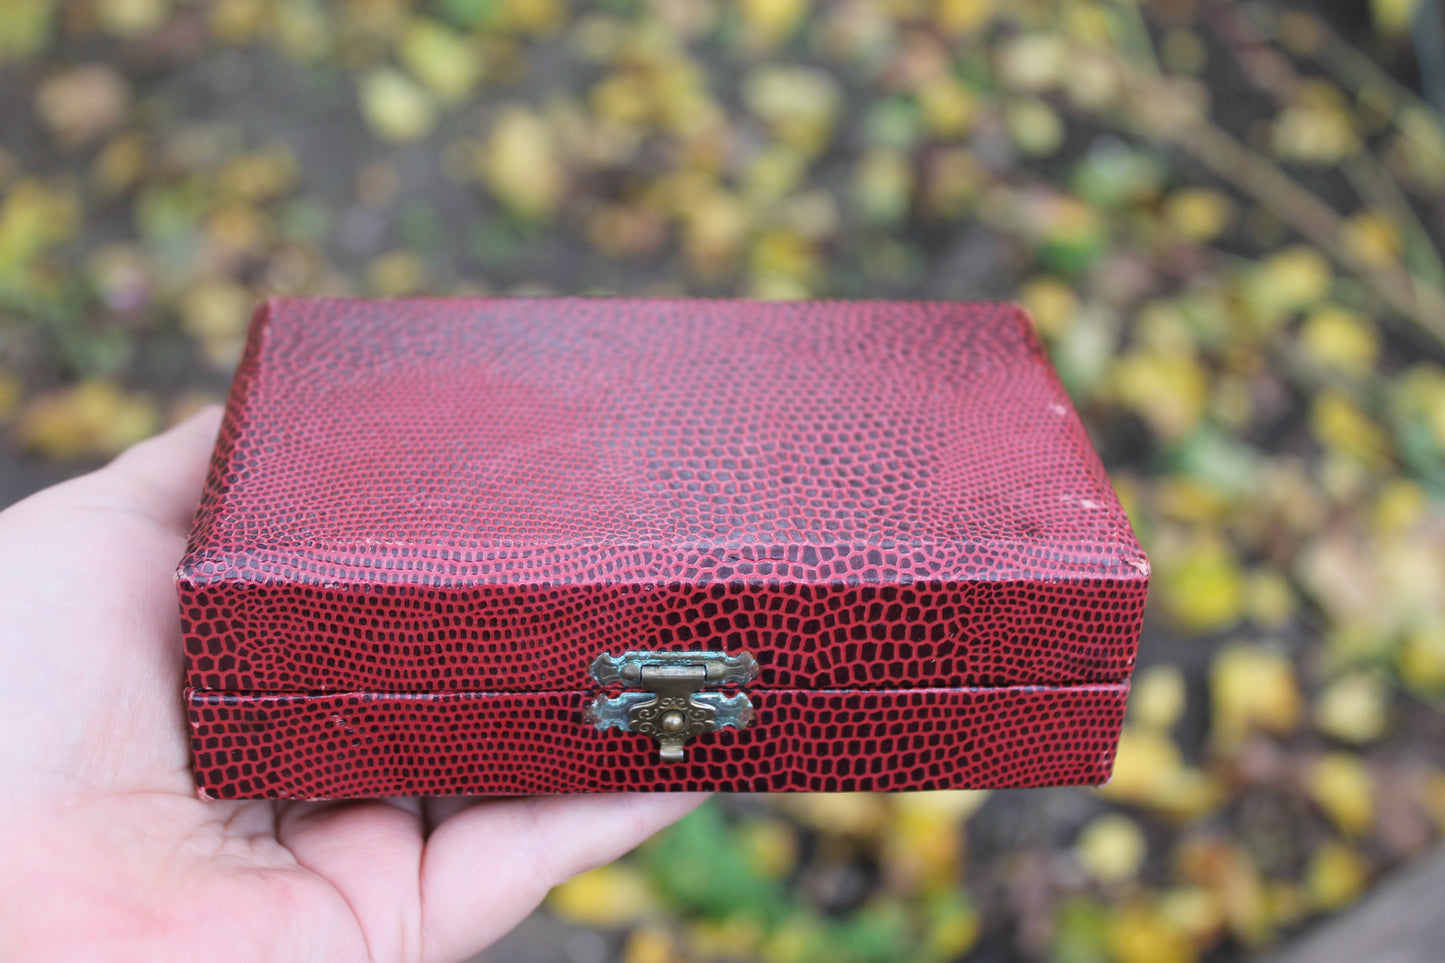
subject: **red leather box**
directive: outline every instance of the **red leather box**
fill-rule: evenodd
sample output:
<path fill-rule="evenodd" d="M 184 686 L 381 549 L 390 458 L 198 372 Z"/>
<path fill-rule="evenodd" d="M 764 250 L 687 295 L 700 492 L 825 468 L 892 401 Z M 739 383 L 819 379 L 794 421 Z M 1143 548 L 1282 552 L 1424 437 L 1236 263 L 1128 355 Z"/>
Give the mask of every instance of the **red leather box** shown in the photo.
<path fill-rule="evenodd" d="M 513 299 L 509 300 L 272 300 L 256 314 L 178 582 L 186 655 L 186 689 L 198 791 L 208 797 L 325 797 L 645 790 L 888 790 L 1102 783 L 1111 772 L 1150 571 L 1087 437 L 1021 311 L 1003 304 Z"/>

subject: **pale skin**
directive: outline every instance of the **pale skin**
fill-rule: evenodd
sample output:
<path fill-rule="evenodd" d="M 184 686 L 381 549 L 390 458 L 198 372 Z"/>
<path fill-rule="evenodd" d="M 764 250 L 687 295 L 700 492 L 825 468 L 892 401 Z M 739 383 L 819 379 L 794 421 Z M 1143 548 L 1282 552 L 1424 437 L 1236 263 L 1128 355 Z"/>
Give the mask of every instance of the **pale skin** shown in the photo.
<path fill-rule="evenodd" d="M 39 493 L 0 514 L 0 827 L 0 959 L 423 961 L 462 960 L 499 938 L 536 906 L 553 884 L 618 856 L 697 805 L 702 796 L 658 794 L 428 800 L 400 799 L 320 803 L 199 800 L 193 789 L 181 692 L 181 644 L 172 575 L 198 498 L 220 413 L 212 408 L 123 454 L 107 467 Z"/>

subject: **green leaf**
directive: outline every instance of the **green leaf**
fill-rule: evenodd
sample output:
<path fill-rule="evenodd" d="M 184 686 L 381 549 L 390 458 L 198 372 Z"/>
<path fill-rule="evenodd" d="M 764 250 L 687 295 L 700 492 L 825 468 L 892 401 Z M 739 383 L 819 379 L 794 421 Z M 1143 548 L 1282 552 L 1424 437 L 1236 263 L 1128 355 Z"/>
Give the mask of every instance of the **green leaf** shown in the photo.
<path fill-rule="evenodd" d="M 1170 472 L 1190 476 L 1222 492 L 1234 494 L 1246 494 L 1255 488 L 1262 459 L 1256 450 L 1207 424 L 1202 424 L 1172 448 L 1166 457 L 1166 463 Z"/>
<path fill-rule="evenodd" d="M 1142 202 L 1159 195 L 1165 170 L 1158 159 L 1151 154 L 1131 149 L 1121 142 L 1109 139 L 1098 143 L 1090 149 L 1075 169 L 1073 180 L 1074 191 L 1082 198 L 1100 206 L 1113 208 Z"/>
<path fill-rule="evenodd" d="M 1084 898 L 1077 898 L 1063 904 L 1057 912 L 1054 936 L 1048 957 L 1051 963 L 1109 963 L 1110 955 L 1107 948 L 1110 916 L 1109 911 L 1096 901 Z"/>
<path fill-rule="evenodd" d="M 431 251 L 441 249 L 445 239 L 445 232 L 442 220 L 435 208 L 428 201 L 410 201 L 402 207 L 398 214 L 398 231 L 403 244 L 410 249 L 421 251 Z"/>
<path fill-rule="evenodd" d="M 60 5 L 53 0 L 7 0 L 0 18 L 0 62 L 10 56 L 27 56 L 39 53 L 46 47 L 50 40 L 55 14 Z"/>
<path fill-rule="evenodd" d="M 440 13 L 447 19 L 460 27 L 473 28 L 485 26 L 497 19 L 502 10 L 502 4 L 495 0 L 440 0 L 439 7 Z"/>
<path fill-rule="evenodd" d="M 866 141 L 870 146 L 903 150 L 913 150 L 921 137 L 923 130 L 919 109 L 913 101 L 900 98 L 891 98 L 874 105 L 868 112 L 864 125 Z"/>
<path fill-rule="evenodd" d="M 818 958 L 851 963 L 892 963 L 914 957 L 908 917 L 900 903 L 892 901 L 873 904 L 830 926 L 827 931 L 830 951 Z"/>
<path fill-rule="evenodd" d="M 666 894 L 679 909 L 712 918 L 723 918 L 736 914 L 745 914 L 772 924 L 787 914 L 791 903 L 781 885 L 755 869 L 734 841 L 728 824 L 715 803 L 708 802 L 653 840 L 642 849 L 642 857 L 659 893 Z"/>

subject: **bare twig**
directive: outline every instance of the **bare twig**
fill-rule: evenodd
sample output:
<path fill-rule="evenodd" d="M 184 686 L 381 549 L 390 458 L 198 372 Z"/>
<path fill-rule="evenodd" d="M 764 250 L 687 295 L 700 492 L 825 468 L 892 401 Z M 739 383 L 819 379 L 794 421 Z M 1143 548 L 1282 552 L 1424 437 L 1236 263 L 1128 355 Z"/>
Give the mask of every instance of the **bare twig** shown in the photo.
<path fill-rule="evenodd" d="M 1405 105 L 1430 119 L 1444 140 L 1445 136 L 1438 114 L 1430 104 L 1342 38 L 1325 23 L 1317 20 L 1315 25 L 1321 41 L 1312 59 L 1346 88 L 1356 90 L 1372 86 L 1383 90 L 1399 105 Z M 1244 4 L 1241 8 L 1255 28 L 1270 40 L 1277 39 L 1278 13 L 1274 4 L 1255 2 Z M 1406 128 L 1398 128 L 1403 136 L 1420 143 L 1413 132 Z"/>
<path fill-rule="evenodd" d="M 1392 309 L 1410 320 L 1440 348 L 1445 348 L 1445 291 L 1398 266 L 1367 263 L 1350 250 L 1342 238 L 1343 219 L 1338 212 L 1305 189 L 1279 167 L 1215 124 L 1186 97 L 1172 91 L 1167 81 L 1124 68 L 1126 102 L 1117 119 L 1137 136 L 1170 144 L 1182 150 L 1249 195 L 1367 283 Z"/>
<path fill-rule="evenodd" d="M 1120 58 L 1118 63 L 1124 90 L 1123 106 L 1112 117 L 1113 122 L 1145 140 L 1166 143 L 1185 152 L 1254 199 L 1359 278 L 1393 311 L 1408 321 L 1438 349 L 1445 349 L 1445 289 L 1401 266 L 1370 263 L 1352 251 L 1343 239 L 1344 220 L 1340 213 L 1298 183 L 1285 170 L 1220 127 L 1147 58 Z M 1286 84 L 1298 82 L 1292 68 L 1269 58 L 1267 49 L 1245 64 L 1246 69 L 1262 70 Z M 1250 28 L 1243 20 L 1231 24 L 1231 29 Z"/>
<path fill-rule="evenodd" d="M 1388 211 L 1404 233 L 1404 253 L 1408 267 L 1438 286 L 1445 283 L 1445 265 L 1433 240 L 1410 202 L 1376 156 L 1363 149 L 1341 161 L 1340 168 L 1355 189 L 1367 203 Z M 1206 19 L 1218 38 L 1229 49 L 1251 81 L 1283 108 L 1294 103 L 1303 81 L 1289 59 L 1278 53 L 1258 23 L 1245 16 L 1232 4 L 1209 2 L 1205 6 Z"/>

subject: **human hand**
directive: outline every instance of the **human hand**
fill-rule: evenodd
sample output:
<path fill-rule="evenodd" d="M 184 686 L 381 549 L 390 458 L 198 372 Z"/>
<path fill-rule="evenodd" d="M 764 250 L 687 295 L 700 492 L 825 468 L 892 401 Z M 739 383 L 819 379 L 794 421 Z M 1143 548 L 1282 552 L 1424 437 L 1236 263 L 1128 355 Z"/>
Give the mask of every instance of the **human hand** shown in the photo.
<path fill-rule="evenodd" d="M 615 857 L 694 807 L 702 796 L 659 794 L 334 802 L 202 801 L 194 795 L 181 693 L 181 644 L 173 575 L 199 495 L 220 413 L 212 409 L 128 451 L 99 471 L 50 488 L 0 513 L 0 869 L 0 959 L 458 960 L 497 939 L 534 908 L 552 885 Z"/>

